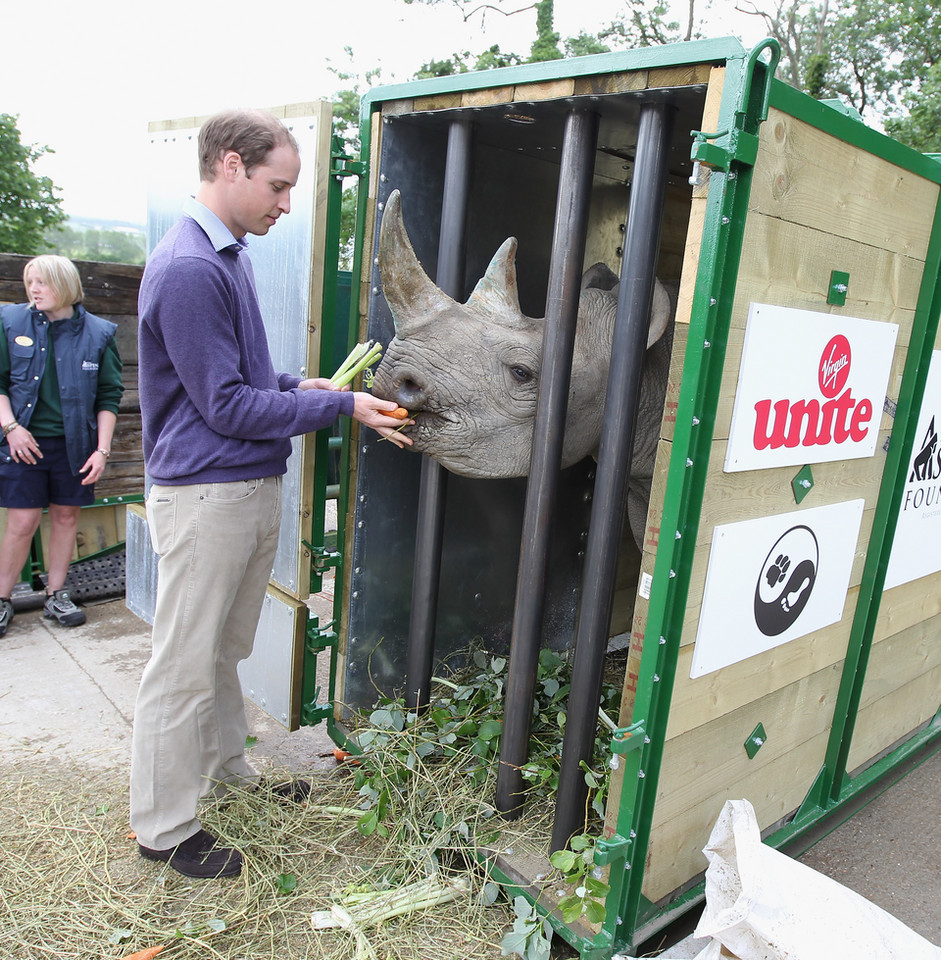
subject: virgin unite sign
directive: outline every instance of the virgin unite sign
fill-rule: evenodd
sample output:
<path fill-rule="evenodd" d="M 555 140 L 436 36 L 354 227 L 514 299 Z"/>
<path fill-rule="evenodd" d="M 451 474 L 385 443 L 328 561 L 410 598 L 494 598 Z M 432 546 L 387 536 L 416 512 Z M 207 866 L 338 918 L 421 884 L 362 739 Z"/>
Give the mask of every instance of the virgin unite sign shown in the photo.
<path fill-rule="evenodd" d="M 883 406 L 898 330 L 894 324 L 753 303 L 750 309 L 724 470 L 730 472 L 866 457 L 874 453 L 878 438 L 879 417 Z"/>

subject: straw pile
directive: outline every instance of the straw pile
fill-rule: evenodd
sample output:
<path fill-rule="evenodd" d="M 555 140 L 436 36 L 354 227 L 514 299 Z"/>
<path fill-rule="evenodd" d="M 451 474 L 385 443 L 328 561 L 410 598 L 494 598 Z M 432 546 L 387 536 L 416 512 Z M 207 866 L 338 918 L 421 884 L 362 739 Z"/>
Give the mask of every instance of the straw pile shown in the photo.
<path fill-rule="evenodd" d="M 75 771 L 44 767 L 31 770 L 0 771 L 0 945 L 0 956 L 26 960 L 123 958 L 147 947 L 162 945 L 161 960 L 254 960 L 298 958 L 329 960 L 374 956 L 383 960 L 444 960 L 501 957 L 500 941 L 512 921 L 512 909 L 502 896 L 488 907 L 487 882 L 480 867 L 469 861 L 444 827 L 437 841 L 421 840 L 407 828 L 365 837 L 357 830 L 360 800 L 348 771 L 317 774 L 309 802 L 291 805 L 262 792 L 233 794 L 231 799 L 205 810 L 204 826 L 243 851 L 246 865 L 238 879 L 190 881 L 166 866 L 141 859 L 128 829 L 126 769 L 88 780 Z M 446 883 L 460 877 L 457 899 L 367 926 L 364 939 L 342 926 L 315 927 L 311 918 L 333 908 L 348 909 L 367 896 L 430 878 Z M 469 799 L 438 776 L 439 809 L 458 810 Z M 470 819 L 485 812 L 478 794 L 465 809 Z"/>

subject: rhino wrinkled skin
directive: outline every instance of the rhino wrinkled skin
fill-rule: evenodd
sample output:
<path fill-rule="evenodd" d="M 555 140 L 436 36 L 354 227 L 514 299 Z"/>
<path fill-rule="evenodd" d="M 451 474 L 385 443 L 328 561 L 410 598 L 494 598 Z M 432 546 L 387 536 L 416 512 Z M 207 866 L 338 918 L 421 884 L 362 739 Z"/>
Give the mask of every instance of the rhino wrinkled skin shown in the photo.
<path fill-rule="evenodd" d="M 414 440 L 411 450 L 425 453 L 456 474 L 477 478 L 523 477 L 529 471 L 545 320 L 524 316 L 519 305 L 515 262 L 516 238 L 505 240 L 465 305 L 454 301 L 430 280 L 415 256 L 402 221 L 400 195 L 394 190 L 386 205 L 381 226 L 378 260 L 383 291 L 395 321 L 396 331 L 375 374 L 372 393 L 407 408 L 415 422 L 404 430 Z M 598 452 L 617 299 L 617 277 L 601 263 L 585 272 L 580 295 L 562 461 L 564 468 Z M 641 544 L 669 368 L 673 329 L 672 306 L 664 286 L 656 282 L 632 458 L 628 513 L 636 541 Z"/>

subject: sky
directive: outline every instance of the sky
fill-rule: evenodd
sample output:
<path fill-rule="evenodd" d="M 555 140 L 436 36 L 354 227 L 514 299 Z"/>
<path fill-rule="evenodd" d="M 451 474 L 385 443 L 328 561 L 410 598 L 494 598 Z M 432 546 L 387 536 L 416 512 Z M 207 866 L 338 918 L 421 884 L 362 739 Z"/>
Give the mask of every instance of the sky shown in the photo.
<path fill-rule="evenodd" d="M 527 53 L 534 37 L 535 13 L 531 10 L 508 17 L 493 11 L 466 24 L 455 4 L 444 0 L 433 6 L 396 0 L 276 0 L 272 3 L 244 0 L 161 0 L 148 4 L 127 0 L 46 0 L 39 6 L 23 3 L 7 4 L 3 17 L 5 40 L 0 87 L 0 112 L 17 115 L 22 143 L 53 148 L 34 165 L 35 172 L 53 178 L 69 216 L 145 223 L 147 206 L 147 131 L 149 122 L 205 115 L 230 107 L 263 107 L 325 99 L 354 84 L 339 80 L 330 68 L 360 74 L 379 66 L 381 84 L 408 80 L 424 62 L 461 50 L 480 51 L 496 43 L 505 51 Z M 555 30 L 564 36 L 596 32 L 624 10 L 624 0 L 555 0 Z M 709 36 L 739 35 L 748 46 L 762 38 L 754 19 L 732 14 L 733 0 L 711 0 L 716 27 Z M 512 11 L 527 6 L 530 0 L 501 0 Z M 675 19 L 683 18 L 687 3 L 677 1 Z"/>

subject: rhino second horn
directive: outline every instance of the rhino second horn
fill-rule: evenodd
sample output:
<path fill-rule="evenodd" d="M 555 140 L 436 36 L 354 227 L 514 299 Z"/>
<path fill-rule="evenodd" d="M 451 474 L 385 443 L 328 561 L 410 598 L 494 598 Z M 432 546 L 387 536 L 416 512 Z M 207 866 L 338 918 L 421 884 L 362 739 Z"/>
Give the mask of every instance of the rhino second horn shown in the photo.
<path fill-rule="evenodd" d="M 404 335 L 408 327 L 427 320 L 452 306 L 454 302 L 427 275 L 414 252 L 402 219 L 400 191 L 394 189 L 386 203 L 381 223 L 378 256 L 379 273 L 384 294 L 395 319 L 398 335 Z"/>
<path fill-rule="evenodd" d="M 494 255 L 484 275 L 478 282 L 467 303 L 468 307 L 492 319 L 498 319 L 508 326 L 530 327 L 537 322 L 522 313 L 519 303 L 518 285 L 515 260 L 517 248 L 517 241 L 515 237 L 509 237 L 500 247 Z"/>

